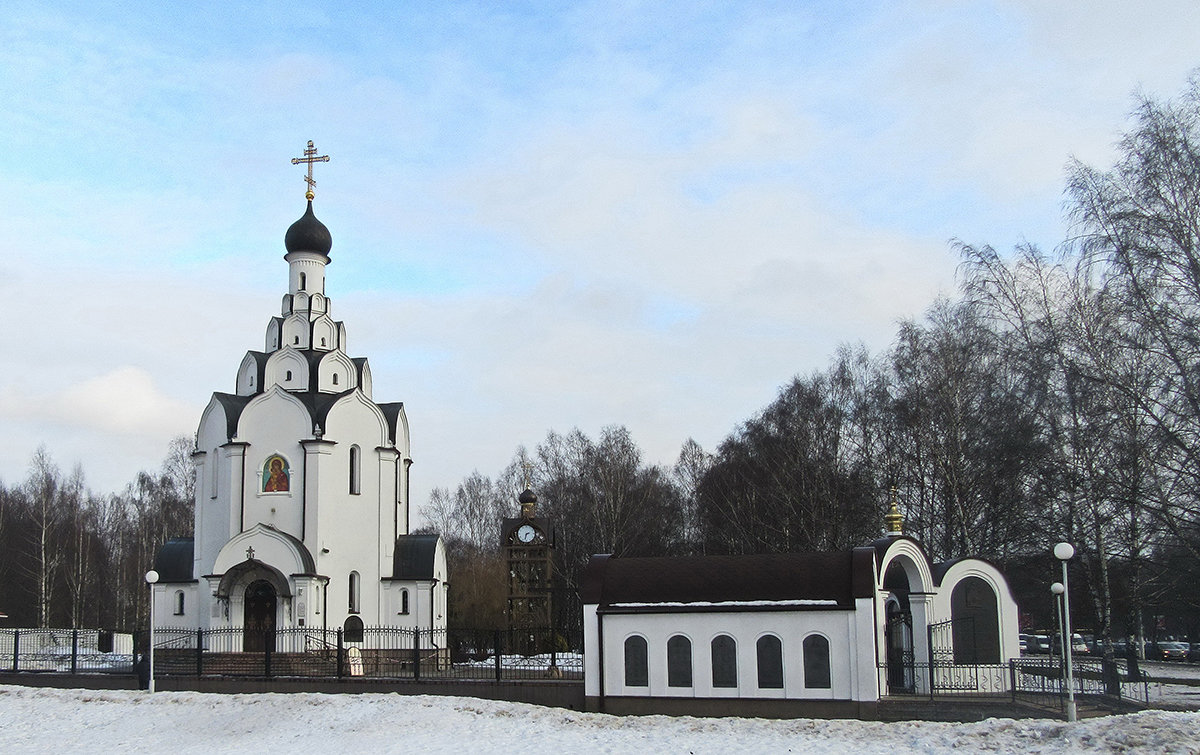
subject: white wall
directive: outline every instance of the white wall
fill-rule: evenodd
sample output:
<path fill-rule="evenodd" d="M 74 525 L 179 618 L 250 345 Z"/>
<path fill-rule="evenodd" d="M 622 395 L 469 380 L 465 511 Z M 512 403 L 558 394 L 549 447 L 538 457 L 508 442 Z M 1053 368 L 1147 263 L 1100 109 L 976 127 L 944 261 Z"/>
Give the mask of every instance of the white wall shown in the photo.
<path fill-rule="evenodd" d="M 855 658 L 860 654 L 873 659 L 871 639 L 866 638 L 866 648 L 851 648 L 852 638 L 856 638 L 854 610 L 811 611 L 606 614 L 598 619 L 603 620 L 604 659 L 604 694 L 617 696 L 736 697 L 807 699 L 856 699 L 859 676 Z M 831 688 L 805 688 L 802 642 L 809 634 L 820 634 L 829 641 Z M 758 688 L 757 657 L 757 640 L 765 634 L 774 634 L 781 640 L 783 655 L 783 689 Z M 713 688 L 712 681 L 711 642 L 719 634 L 729 634 L 736 642 L 738 684 L 737 688 Z M 685 688 L 667 686 L 667 640 L 677 633 L 691 639 L 693 687 Z M 626 638 L 637 633 L 648 641 L 649 685 L 645 687 L 626 687 L 624 683 L 624 645 Z M 592 671 L 592 646 L 588 644 L 595 606 L 586 606 L 585 611 L 585 652 Z M 588 675 L 586 695 L 599 695 L 598 683 L 591 684 L 592 673 Z"/>

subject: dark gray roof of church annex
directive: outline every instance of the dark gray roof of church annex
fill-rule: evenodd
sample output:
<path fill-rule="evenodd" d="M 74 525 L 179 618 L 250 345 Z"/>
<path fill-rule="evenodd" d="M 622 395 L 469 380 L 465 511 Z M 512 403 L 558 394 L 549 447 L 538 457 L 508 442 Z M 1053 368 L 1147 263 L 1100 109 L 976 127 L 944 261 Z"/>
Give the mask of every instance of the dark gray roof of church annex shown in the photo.
<path fill-rule="evenodd" d="M 394 554 L 392 580 L 429 580 L 434 578 L 436 547 L 440 536 L 436 534 L 410 534 L 397 537 Z"/>
<path fill-rule="evenodd" d="M 650 558 L 594 556 L 584 573 L 583 603 L 597 604 L 602 608 L 619 604 L 704 603 L 806 601 L 831 601 L 839 607 L 852 608 L 857 597 L 870 597 L 874 584 L 874 552 L 871 547 L 835 552 Z"/>
<path fill-rule="evenodd" d="M 179 537 L 168 540 L 157 552 L 154 562 L 154 569 L 159 573 L 159 583 L 194 582 L 192 571 L 193 567 L 194 539 L 190 537 Z"/>

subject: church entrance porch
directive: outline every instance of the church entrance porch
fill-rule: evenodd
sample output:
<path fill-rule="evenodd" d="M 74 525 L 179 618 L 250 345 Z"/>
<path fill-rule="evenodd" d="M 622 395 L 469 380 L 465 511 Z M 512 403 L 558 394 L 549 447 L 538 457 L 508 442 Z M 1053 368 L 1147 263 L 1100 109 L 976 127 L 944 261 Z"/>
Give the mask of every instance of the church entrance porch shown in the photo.
<path fill-rule="evenodd" d="M 246 588 L 244 598 L 243 649 L 249 652 L 273 651 L 276 625 L 277 595 L 274 587 L 268 581 L 259 579 L 253 582 Z"/>

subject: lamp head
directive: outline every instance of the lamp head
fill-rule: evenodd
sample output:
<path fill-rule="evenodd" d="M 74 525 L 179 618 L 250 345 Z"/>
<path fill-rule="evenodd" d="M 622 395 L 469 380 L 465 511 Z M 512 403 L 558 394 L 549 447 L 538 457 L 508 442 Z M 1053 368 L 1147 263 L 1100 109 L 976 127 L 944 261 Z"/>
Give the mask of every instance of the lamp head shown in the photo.
<path fill-rule="evenodd" d="M 1053 552 L 1055 557 L 1063 562 L 1069 560 L 1075 555 L 1075 549 L 1070 543 L 1064 542 L 1060 542 L 1054 546 Z"/>
<path fill-rule="evenodd" d="M 152 585 L 158 582 L 159 578 L 158 572 L 154 570 L 149 570 L 145 576 L 145 580 L 147 583 Z"/>
<path fill-rule="evenodd" d="M 1050 587 L 1051 592 L 1056 595 L 1061 595 L 1065 593 L 1065 589 L 1064 585 L 1060 582 L 1054 582 Z"/>

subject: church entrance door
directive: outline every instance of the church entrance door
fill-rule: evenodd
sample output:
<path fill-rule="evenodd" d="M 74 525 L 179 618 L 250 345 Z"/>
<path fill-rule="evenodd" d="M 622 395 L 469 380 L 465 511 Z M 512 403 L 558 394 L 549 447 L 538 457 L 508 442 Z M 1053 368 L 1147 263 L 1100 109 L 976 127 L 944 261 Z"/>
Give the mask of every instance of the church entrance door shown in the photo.
<path fill-rule="evenodd" d="M 273 651 L 275 642 L 276 590 L 267 580 L 258 580 L 247 586 L 244 599 L 243 650 L 250 652 L 263 652 L 269 649 Z"/>

